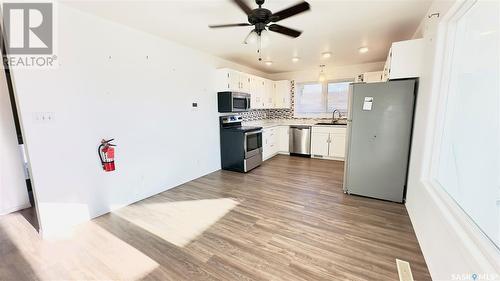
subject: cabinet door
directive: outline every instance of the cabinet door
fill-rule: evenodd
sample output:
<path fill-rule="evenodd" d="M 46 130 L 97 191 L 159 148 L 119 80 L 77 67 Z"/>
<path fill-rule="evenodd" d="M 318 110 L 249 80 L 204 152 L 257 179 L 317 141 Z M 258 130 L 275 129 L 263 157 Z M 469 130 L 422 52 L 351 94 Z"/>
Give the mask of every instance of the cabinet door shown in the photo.
<path fill-rule="evenodd" d="M 282 102 L 282 92 L 281 88 L 282 88 L 280 81 L 273 81 L 273 100 L 274 108 L 281 108 L 283 107 Z"/>
<path fill-rule="evenodd" d="M 288 80 L 282 80 L 284 81 L 280 81 L 280 89 L 281 93 L 280 97 L 282 101 L 281 102 L 282 108 L 291 108 L 291 82 Z"/>
<path fill-rule="evenodd" d="M 228 70 L 227 74 L 228 80 L 228 86 L 229 90 L 233 91 L 237 91 L 237 92 L 241 91 L 241 84 L 240 79 L 241 75 L 239 72 L 232 70 Z"/>
<path fill-rule="evenodd" d="M 329 154 L 329 134 L 327 133 L 317 133 L 313 132 L 312 134 L 311 143 L 311 154 L 321 156 L 328 156 Z"/>
<path fill-rule="evenodd" d="M 290 85 L 290 81 L 286 80 L 280 80 L 282 81 L 277 81 L 273 84 L 275 84 L 274 93 L 274 103 L 276 108 L 290 108 L 291 104 L 290 95 L 291 88 Z"/>
<path fill-rule="evenodd" d="M 260 82 L 259 78 L 255 76 L 251 76 L 250 79 L 250 89 L 249 93 L 251 94 L 251 107 L 252 109 L 256 109 L 261 108 L 261 102 L 262 104 L 261 97 L 261 92 L 259 88 L 259 84 Z"/>
<path fill-rule="evenodd" d="M 265 96 L 264 104 L 264 108 L 274 108 L 274 86 L 273 81 L 266 79 L 265 82 L 265 93 L 264 98 Z"/>
<path fill-rule="evenodd" d="M 345 156 L 345 146 L 346 136 L 342 134 L 332 134 L 330 135 L 330 139 L 329 156 L 331 157 L 340 158 L 344 158 Z"/>
<path fill-rule="evenodd" d="M 257 94 L 256 103 L 257 101 L 256 108 L 257 108 L 261 109 L 265 107 L 265 80 L 262 78 L 258 77 L 257 80 L 256 84 L 257 88 L 256 90 Z"/>
<path fill-rule="evenodd" d="M 289 151 L 289 126 L 281 126 L 279 127 L 278 138 L 278 151 L 280 152 L 284 152 L 288 153 Z"/>
<path fill-rule="evenodd" d="M 242 72 L 239 78 L 240 78 L 240 91 L 246 93 L 251 93 L 252 87 L 251 79 L 251 75 L 243 73 Z"/>

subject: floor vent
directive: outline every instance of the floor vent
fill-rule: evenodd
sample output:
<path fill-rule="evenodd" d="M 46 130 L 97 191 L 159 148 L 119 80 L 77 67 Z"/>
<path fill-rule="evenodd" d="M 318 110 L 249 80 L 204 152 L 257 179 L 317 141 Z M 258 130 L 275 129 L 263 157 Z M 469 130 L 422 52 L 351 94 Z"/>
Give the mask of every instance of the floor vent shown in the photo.
<path fill-rule="evenodd" d="M 396 262 L 399 276 L 400 281 L 414 281 L 411 270 L 409 262 L 397 259 L 396 258 Z"/>

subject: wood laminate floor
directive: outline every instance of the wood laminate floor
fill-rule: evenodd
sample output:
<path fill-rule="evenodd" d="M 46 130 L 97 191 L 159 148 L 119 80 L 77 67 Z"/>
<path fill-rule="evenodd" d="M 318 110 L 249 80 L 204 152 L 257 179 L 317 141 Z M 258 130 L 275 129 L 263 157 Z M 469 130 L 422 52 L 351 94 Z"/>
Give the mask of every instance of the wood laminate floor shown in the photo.
<path fill-rule="evenodd" d="M 398 280 L 395 258 L 409 261 L 415 280 L 431 280 L 404 205 L 344 194 L 342 190 L 343 162 L 280 156 L 276 156 L 248 174 L 218 171 L 81 225 L 66 239 L 56 241 L 39 239 L 36 233 L 19 213 L 0 217 L 0 280 L 205 280 Z"/>

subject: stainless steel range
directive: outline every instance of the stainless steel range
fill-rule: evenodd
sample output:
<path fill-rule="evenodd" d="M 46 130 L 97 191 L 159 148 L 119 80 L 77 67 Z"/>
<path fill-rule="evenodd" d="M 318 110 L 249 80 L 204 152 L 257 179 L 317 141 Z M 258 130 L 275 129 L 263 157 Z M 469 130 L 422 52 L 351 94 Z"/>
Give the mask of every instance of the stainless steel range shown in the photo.
<path fill-rule="evenodd" d="M 243 118 L 239 115 L 220 116 L 221 156 L 222 169 L 243 172 L 247 172 L 259 166 L 262 162 L 262 127 L 250 127 L 241 125 L 242 119 Z"/>

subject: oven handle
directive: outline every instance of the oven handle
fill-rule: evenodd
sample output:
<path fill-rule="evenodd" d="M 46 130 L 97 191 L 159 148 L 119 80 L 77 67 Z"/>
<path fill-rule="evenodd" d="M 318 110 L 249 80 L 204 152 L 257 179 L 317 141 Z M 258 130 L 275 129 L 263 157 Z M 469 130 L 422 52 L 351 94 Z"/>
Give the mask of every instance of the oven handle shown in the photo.
<path fill-rule="evenodd" d="M 262 130 L 258 130 L 258 131 L 245 132 L 245 136 L 257 134 L 264 132 Z"/>

